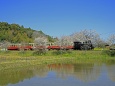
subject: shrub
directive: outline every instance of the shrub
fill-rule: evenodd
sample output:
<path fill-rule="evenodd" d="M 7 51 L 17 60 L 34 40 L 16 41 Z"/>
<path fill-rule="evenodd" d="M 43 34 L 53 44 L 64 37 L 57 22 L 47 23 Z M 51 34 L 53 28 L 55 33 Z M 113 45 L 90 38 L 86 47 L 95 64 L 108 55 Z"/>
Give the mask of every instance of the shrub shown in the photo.
<path fill-rule="evenodd" d="M 8 50 L 3 52 L 6 54 L 9 54 L 11 52 Z"/>
<path fill-rule="evenodd" d="M 46 50 L 44 49 L 40 49 L 36 50 L 34 53 L 33 51 L 33 55 L 45 55 L 46 54 Z"/>
<path fill-rule="evenodd" d="M 18 55 L 19 53 L 19 55 L 23 55 L 27 53 L 24 51 L 19 51 Z"/>
<path fill-rule="evenodd" d="M 52 52 L 53 55 L 57 55 L 68 54 L 73 53 L 69 50 L 57 50 Z"/>
<path fill-rule="evenodd" d="M 115 56 L 115 50 L 107 50 L 102 52 L 104 52 L 104 54 L 106 54 L 112 57 Z"/>

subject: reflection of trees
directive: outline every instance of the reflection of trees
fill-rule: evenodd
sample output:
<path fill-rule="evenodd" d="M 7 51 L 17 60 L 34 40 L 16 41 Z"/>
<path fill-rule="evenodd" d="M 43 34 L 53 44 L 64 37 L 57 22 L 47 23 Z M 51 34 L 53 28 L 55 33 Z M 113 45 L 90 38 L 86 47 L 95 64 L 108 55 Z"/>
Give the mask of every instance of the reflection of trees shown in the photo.
<path fill-rule="evenodd" d="M 38 66 L 33 69 L 34 76 L 35 75 L 40 77 L 44 77 L 47 76 L 48 71 L 48 67 L 45 65 L 40 65 L 42 66 Z"/>
<path fill-rule="evenodd" d="M 56 64 L 48 65 L 48 66 L 50 70 L 51 72 L 51 70 L 56 72 L 57 76 L 57 77 L 66 78 L 69 76 L 74 76 L 79 79 L 83 81 L 89 81 L 97 79 L 98 75 L 99 77 L 100 71 L 100 66 L 95 64 L 87 63 L 80 63 L 76 64 L 73 64 L 75 65 L 69 64 Z"/>
<path fill-rule="evenodd" d="M 24 80 L 24 79 L 28 79 L 36 75 L 41 76 L 46 76 L 47 72 L 48 72 L 46 66 L 45 67 L 42 65 L 38 65 L 40 66 L 32 66 L 27 68 L 23 67 L 25 68 L 21 68 L 15 69 L 17 68 L 13 69 L 9 69 L 1 71 L 0 72 L 0 86 L 2 85 L 3 86 L 9 84 L 9 83 L 14 84 Z"/>
<path fill-rule="evenodd" d="M 107 65 L 108 76 L 109 76 L 112 81 L 115 81 L 115 63 L 112 65 Z"/>
<path fill-rule="evenodd" d="M 92 80 L 96 80 L 99 75 L 100 75 L 100 71 L 101 67 L 99 65 L 88 63 L 78 63 L 80 64 L 75 64 L 74 67 L 74 75 L 79 79 L 85 82 L 91 81 Z"/>
<path fill-rule="evenodd" d="M 12 84 L 19 83 L 17 82 L 22 81 L 27 78 L 31 78 L 33 75 L 32 70 L 28 69 L 10 69 L 6 70 L 0 71 L 0 86 L 2 85 L 6 85 L 10 83 Z"/>
<path fill-rule="evenodd" d="M 97 79 L 98 75 L 99 77 L 100 71 L 100 66 L 95 64 L 87 63 L 80 63 L 76 64 L 73 64 L 75 65 L 69 64 L 56 64 L 48 65 L 48 67 L 50 70 L 51 72 L 51 70 L 56 72 L 57 76 L 63 78 L 67 78 L 69 76 L 74 76 L 79 79 L 83 81 L 89 81 Z"/>
<path fill-rule="evenodd" d="M 1 71 L 0 69 L 0 86 L 2 85 L 6 85 L 10 83 L 13 84 L 17 83 L 24 80 L 25 79 L 26 79 L 30 78 L 34 76 L 43 77 L 47 76 L 48 72 L 50 71 L 54 71 L 56 73 L 57 77 L 64 78 L 64 79 L 69 77 L 72 76 L 76 77 L 78 79 L 83 81 L 84 82 L 88 82 L 94 80 L 98 79 L 96 78 L 99 77 L 101 70 L 101 65 L 90 63 L 77 63 L 75 64 L 56 64 L 44 65 L 40 65 L 32 66 L 27 68 L 11 69 Z M 108 74 L 111 79 L 111 80 L 115 81 L 115 63 L 114 65 L 109 64 L 108 66 L 107 64 Z"/>
<path fill-rule="evenodd" d="M 57 75 L 57 77 L 66 78 L 72 74 L 73 74 L 74 66 L 71 64 L 50 64 L 52 65 L 48 65 L 49 70 L 51 71 L 55 71 Z"/>

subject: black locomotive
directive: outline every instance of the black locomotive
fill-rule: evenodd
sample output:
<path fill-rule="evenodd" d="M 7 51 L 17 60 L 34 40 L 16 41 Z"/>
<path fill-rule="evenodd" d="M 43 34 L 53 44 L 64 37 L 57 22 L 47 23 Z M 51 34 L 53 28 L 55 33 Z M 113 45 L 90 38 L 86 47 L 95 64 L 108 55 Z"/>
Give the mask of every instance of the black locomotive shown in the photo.
<path fill-rule="evenodd" d="M 75 50 L 90 50 L 94 49 L 94 47 L 91 41 L 92 40 L 87 40 L 89 41 L 82 42 L 78 41 L 74 42 L 74 47 L 73 45 L 74 49 Z"/>

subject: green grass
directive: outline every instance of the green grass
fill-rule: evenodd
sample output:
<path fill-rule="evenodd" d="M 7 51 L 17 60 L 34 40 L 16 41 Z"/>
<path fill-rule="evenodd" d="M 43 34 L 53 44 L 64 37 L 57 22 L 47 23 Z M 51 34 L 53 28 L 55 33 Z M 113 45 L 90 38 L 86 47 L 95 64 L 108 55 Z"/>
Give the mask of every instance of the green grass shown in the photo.
<path fill-rule="evenodd" d="M 46 52 L 45 50 L 45 53 L 40 51 L 41 52 L 35 51 L 4 51 L 0 52 L 0 58 L 5 59 L 5 58 L 8 59 L 9 58 L 10 59 L 25 58 L 45 58 L 49 57 L 58 58 L 65 58 L 63 57 L 70 58 L 74 58 L 89 59 L 103 59 L 101 58 L 105 59 L 107 58 L 110 59 L 108 58 L 114 58 L 115 57 L 114 54 L 115 52 L 113 51 L 93 51 L 95 50 L 89 51 L 80 51 L 76 50 L 78 51 L 74 50 L 73 51 L 69 50 L 67 51 L 63 50 L 59 51 L 61 50 L 56 51 L 58 50 L 51 50 L 53 51 L 48 51 Z M 110 55 L 106 53 L 111 53 L 112 55 L 113 56 L 111 57 L 111 55 Z"/>
<path fill-rule="evenodd" d="M 104 53 L 102 52 L 104 51 L 93 51 L 95 50 L 89 51 L 76 51 L 72 50 L 74 51 L 48 51 L 44 54 L 41 55 L 41 53 L 39 56 L 38 52 L 36 55 L 35 52 L 37 51 L 8 51 L 4 52 L 6 51 L 1 51 L 0 54 L 0 70 L 2 70 L 10 68 L 20 67 L 24 67 L 32 65 L 46 64 L 59 63 L 76 63 L 85 62 L 89 63 L 94 62 L 92 63 L 99 62 L 115 62 L 115 58 L 114 58 L 115 56 L 112 57 Z"/>
<path fill-rule="evenodd" d="M 104 53 L 102 54 L 105 54 L 112 57 L 115 57 L 115 50 L 106 50 L 102 52 Z"/>

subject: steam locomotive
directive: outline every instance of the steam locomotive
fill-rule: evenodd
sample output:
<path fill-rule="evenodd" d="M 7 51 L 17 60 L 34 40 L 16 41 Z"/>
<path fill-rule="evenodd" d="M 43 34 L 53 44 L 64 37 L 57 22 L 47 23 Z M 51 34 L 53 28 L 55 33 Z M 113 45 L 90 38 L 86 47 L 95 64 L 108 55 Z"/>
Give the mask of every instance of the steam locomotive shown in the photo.
<path fill-rule="evenodd" d="M 94 47 L 91 41 L 92 40 L 90 40 L 83 42 L 83 43 L 79 41 L 74 42 L 74 44 L 73 49 L 76 50 L 90 50 L 94 49 Z"/>

